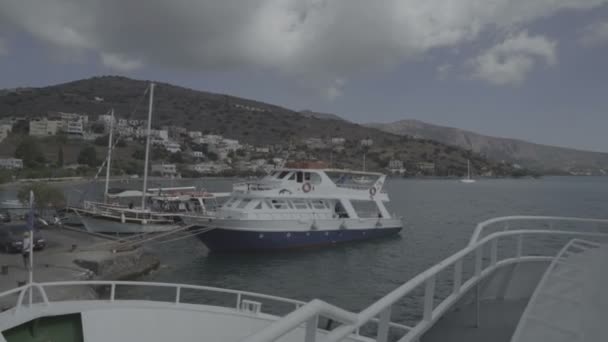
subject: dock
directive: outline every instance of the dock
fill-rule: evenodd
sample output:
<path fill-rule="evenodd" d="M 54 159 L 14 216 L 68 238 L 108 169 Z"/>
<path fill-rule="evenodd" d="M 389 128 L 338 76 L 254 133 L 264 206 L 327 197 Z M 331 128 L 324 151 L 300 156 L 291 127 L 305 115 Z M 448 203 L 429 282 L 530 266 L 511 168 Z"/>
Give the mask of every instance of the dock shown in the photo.
<path fill-rule="evenodd" d="M 103 247 L 112 242 L 113 238 L 90 234 L 85 231 L 75 229 L 50 226 L 41 229 L 41 235 L 47 241 L 47 246 L 43 250 L 34 252 L 34 282 L 44 282 L 78 280 L 117 280 L 132 279 L 148 272 L 158 267 L 159 261 L 156 257 L 140 248 L 118 251 Z M 24 265 L 21 253 L 12 254 L 0 253 L 0 293 L 12 289 L 28 281 L 28 271 Z M 89 288 L 74 288 L 64 292 L 50 291 L 49 296 L 59 300 L 77 297 L 81 299 L 93 298 L 97 297 L 96 290 Z M 7 303 L 0 303 L 0 310 L 5 307 Z"/>

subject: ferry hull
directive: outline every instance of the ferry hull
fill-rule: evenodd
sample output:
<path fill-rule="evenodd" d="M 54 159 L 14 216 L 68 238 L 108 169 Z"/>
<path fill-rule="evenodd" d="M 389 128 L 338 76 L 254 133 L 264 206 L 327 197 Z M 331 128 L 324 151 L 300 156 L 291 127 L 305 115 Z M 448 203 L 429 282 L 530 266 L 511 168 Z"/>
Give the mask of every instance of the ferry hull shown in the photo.
<path fill-rule="evenodd" d="M 362 229 L 291 231 L 252 231 L 217 228 L 196 236 L 212 251 L 217 252 L 262 251 L 282 250 L 313 247 L 329 245 L 346 242 L 365 240 L 398 234 L 403 227 L 393 227 Z"/>

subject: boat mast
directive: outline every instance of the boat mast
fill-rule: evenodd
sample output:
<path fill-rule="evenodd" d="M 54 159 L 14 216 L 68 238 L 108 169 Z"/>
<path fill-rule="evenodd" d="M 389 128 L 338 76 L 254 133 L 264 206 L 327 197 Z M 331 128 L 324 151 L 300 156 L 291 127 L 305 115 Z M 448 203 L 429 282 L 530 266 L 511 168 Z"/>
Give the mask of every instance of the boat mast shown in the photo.
<path fill-rule="evenodd" d="M 110 174 L 111 168 L 112 149 L 113 149 L 112 145 L 114 124 L 114 111 L 112 108 L 111 112 L 110 127 L 108 142 L 108 150 L 107 155 L 106 174 L 105 184 L 104 199 L 104 203 L 107 203 L 109 187 Z"/>
<path fill-rule="evenodd" d="M 150 86 L 149 109 L 148 114 L 147 128 L 146 137 L 146 147 L 145 154 L 144 171 L 143 188 L 142 192 L 141 207 L 143 211 L 145 207 L 147 188 L 147 184 L 148 170 L 150 142 L 151 128 L 151 124 L 153 104 L 153 99 L 155 83 L 151 83 Z"/>
<path fill-rule="evenodd" d="M 363 171 L 366 171 L 366 153 L 364 150 L 363 157 Z"/>

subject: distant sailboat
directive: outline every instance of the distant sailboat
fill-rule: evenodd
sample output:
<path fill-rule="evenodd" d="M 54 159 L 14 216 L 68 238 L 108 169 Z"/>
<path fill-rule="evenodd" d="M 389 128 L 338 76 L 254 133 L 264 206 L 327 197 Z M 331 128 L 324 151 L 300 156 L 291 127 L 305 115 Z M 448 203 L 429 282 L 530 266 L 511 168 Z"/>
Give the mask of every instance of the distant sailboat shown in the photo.
<path fill-rule="evenodd" d="M 470 164 L 470 160 L 467 160 L 467 178 L 466 178 L 459 180 L 463 183 L 474 183 L 477 181 L 471 178 Z"/>

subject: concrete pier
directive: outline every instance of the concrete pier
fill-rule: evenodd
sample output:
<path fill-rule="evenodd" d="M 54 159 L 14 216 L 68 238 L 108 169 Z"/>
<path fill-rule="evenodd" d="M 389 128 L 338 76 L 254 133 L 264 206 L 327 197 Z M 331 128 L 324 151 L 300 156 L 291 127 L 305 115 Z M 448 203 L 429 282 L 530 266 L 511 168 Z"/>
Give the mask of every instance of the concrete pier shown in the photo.
<path fill-rule="evenodd" d="M 146 273 L 159 266 L 159 260 L 153 255 L 144 251 L 140 248 L 127 251 L 113 252 L 107 243 L 112 241 L 111 238 L 105 238 L 88 234 L 87 232 L 56 227 L 50 227 L 41 229 L 42 237 L 46 240 L 47 246 L 43 251 L 34 251 L 34 282 L 42 282 L 97 279 L 98 280 L 117 280 L 130 279 Z M 9 274 L 0 274 L 0 293 L 17 287 L 21 283 L 28 281 L 28 272 L 24 264 L 20 253 L 14 254 L 0 253 L 0 266 L 5 266 Z M 94 298 L 98 295 L 93 289 L 82 287 L 50 289 L 48 294 L 50 299 L 61 300 L 72 298 Z M 3 303 L 0 299 L 0 310 L 13 303 Z"/>

